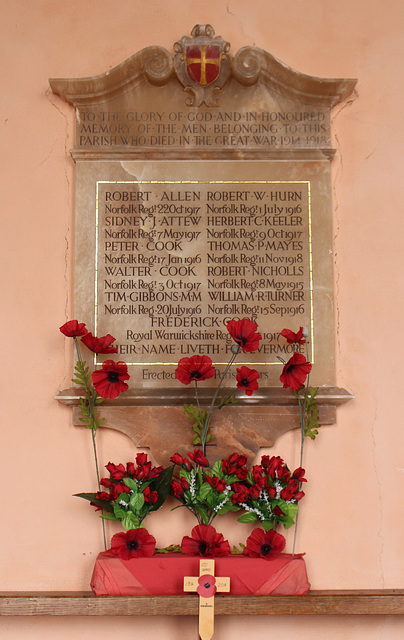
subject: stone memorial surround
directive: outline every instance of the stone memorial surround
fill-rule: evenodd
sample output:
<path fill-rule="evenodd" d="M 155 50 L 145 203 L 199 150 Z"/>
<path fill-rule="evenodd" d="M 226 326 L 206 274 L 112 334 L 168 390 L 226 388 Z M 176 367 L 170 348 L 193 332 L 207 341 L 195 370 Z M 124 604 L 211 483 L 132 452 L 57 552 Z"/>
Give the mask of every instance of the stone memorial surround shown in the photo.
<path fill-rule="evenodd" d="M 281 366 L 276 356 L 285 354 L 280 329 L 308 326 L 314 385 L 322 385 L 318 395 L 321 424 L 335 423 L 337 405 L 352 397 L 345 391 L 335 387 L 332 252 L 332 214 L 330 164 L 332 159 L 330 109 L 354 89 L 355 80 L 314 78 L 290 69 L 264 50 L 247 46 L 231 56 L 229 43 L 215 35 L 211 25 L 198 25 L 174 45 L 174 57 L 159 45 L 145 48 L 112 70 L 91 78 L 50 80 L 52 91 L 74 106 L 76 113 L 76 145 L 71 152 L 76 164 L 75 315 L 98 335 L 113 334 L 117 339 L 119 358 L 128 362 L 131 375 L 130 389 L 115 402 L 105 402 L 100 410 L 107 426 L 129 434 L 137 447 L 149 447 L 158 463 L 166 464 L 174 450 L 184 454 L 191 448 L 191 431 L 181 405 L 193 399 L 193 390 L 181 387 L 172 374 L 180 357 L 189 356 L 198 345 L 221 371 L 228 358 L 225 319 L 248 316 L 257 321 L 263 340 L 260 352 L 236 360 L 260 370 L 260 389 L 249 398 L 238 392 L 238 408 L 224 408 L 215 418 L 215 445 L 208 456 L 213 460 L 236 450 L 253 460 L 261 447 L 271 447 L 279 435 L 300 425 L 295 395 L 279 387 Z M 57 399 L 73 407 L 73 424 L 78 424 L 78 388 L 62 391 Z M 207 386 L 201 390 L 202 403 L 209 403 L 213 391 Z M 98 366 L 105 357 L 88 363 Z M 198 255 L 201 263 L 191 262 Z"/>

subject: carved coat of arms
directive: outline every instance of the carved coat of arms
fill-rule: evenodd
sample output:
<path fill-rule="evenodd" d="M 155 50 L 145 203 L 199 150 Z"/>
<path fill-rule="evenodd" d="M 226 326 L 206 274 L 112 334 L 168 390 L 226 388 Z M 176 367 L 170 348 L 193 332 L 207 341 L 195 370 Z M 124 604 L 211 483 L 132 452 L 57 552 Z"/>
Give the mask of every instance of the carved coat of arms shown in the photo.
<path fill-rule="evenodd" d="M 214 37 L 214 29 L 209 25 L 196 25 L 192 31 L 191 37 L 185 36 L 173 46 L 176 52 L 174 59 L 174 66 L 178 79 L 184 85 L 184 90 L 191 94 L 186 103 L 191 106 L 200 106 L 204 101 L 207 106 L 220 106 L 218 95 L 222 91 L 222 87 L 228 79 L 231 71 L 231 58 L 229 54 L 230 44 L 223 40 L 220 36 Z"/>

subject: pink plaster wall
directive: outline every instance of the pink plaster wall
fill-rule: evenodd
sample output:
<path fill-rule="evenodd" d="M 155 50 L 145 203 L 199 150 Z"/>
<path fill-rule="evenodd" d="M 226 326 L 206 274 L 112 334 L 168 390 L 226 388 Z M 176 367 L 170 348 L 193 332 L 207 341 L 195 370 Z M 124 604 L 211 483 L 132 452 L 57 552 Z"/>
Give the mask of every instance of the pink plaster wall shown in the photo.
<path fill-rule="evenodd" d="M 147 45 L 159 44 L 167 48 L 198 23 L 211 23 L 217 32 L 231 42 L 233 53 L 246 44 L 261 47 L 298 71 L 317 76 L 358 78 L 357 93 L 333 111 L 334 144 L 338 151 L 332 166 L 334 198 L 337 382 L 355 394 L 356 400 L 339 409 L 337 426 L 323 429 L 320 438 L 306 449 L 305 465 L 310 479 L 300 518 L 298 548 L 307 552 L 307 565 L 313 589 L 403 587 L 404 571 L 404 432 L 401 406 L 401 330 L 404 311 L 402 256 L 404 247 L 403 210 L 403 111 L 404 7 L 398 0 L 341 0 L 331 3 L 320 0 L 207 0 L 197 5 L 179 0 L 0 0 L 1 100 L 1 234 L 2 379 L 1 446 L 0 590 L 87 590 L 94 560 L 102 545 L 100 523 L 85 503 L 71 497 L 76 492 L 94 488 L 89 432 L 72 427 L 70 411 L 58 405 L 52 396 L 70 384 L 72 345 L 59 334 L 58 327 L 72 316 L 72 244 L 74 197 L 73 164 L 67 152 L 73 145 L 73 111 L 49 91 L 48 77 L 90 76 L 106 71 Z M 1 618 L 0 637 L 9 639 L 106 638 L 116 634 L 136 638 L 138 628 L 148 640 L 196 636 L 195 620 L 171 618 L 108 619 Z M 306 639 L 398 639 L 404 634 L 402 618 L 304 618 L 291 618 L 218 618 L 215 639 L 242 638 L 249 633 L 261 638 L 273 633 Z M 135 452 L 129 440 L 116 433 L 105 431 L 98 437 L 102 462 L 130 460 Z M 181 523 L 167 508 L 164 523 L 159 513 L 147 522 L 161 545 L 175 541 L 193 522 L 185 517 Z M 298 461 L 298 434 L 287 434 L 274 450 L 292 465 Z M 221 527 L 234 544 L 245 537 L 228 522 Z"/>

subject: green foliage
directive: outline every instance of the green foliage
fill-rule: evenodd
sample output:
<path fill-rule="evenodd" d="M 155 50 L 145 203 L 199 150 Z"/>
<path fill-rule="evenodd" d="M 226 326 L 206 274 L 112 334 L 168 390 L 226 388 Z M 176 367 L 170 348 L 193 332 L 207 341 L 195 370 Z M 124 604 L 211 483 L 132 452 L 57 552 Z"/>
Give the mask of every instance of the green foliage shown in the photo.
<path fill-rule="evenodd" d="M 159 497 L 156 503 L 150 506 L 150 511 L 155 511 L 159 509 L 163 504 L 169 495 L 171 482 L 173 474 L 174 469 L 174 465 L 173 465 L 162 470 L 158 477 L 153 479 L 150 483 L 150 489 L 157 492 Z"/>
<path fill-rule="evenodd" d="M 103 500 L 97 498 L 97 493 L 80 493 L 78 494 L 74 494 L 74 497 L 79 497 L 92 502 L 94 504 L 104 510 L 113 514 L 113 506 L 109 501 Z"/>
<path fill-rule="evenodd" d="M 157 548 L 155 549 L 155 553 L 167 554 L 170 553 L 181 553 L 181 546 L 179 545 L 173 544 L 163 548 Z"/>
<path fill-rule="evenodd" d="M 83 361 L 79 360 L 76 364 L 75 369 L 75 377 L 71 380 L 75 383 L 84 388 L 84 395 L 86 396 L 79 399 L 79 420 L 85 424 L 86 428 L 92 429 L 94 431 L 103 424 L 105 418 L 98 418 L 97 415 L 96 406 L 103 402 L 103 398 L 99 397 L 91 382 L 91 375 L 88 367 Z"/>
<path fill-rule="evenodd" d="M 225 406 L 237 404 L 238 400 L 236 399 L 234 395 L 228 396 L 224 395 L 221 399 L 217 407 L 218 411 L 219 410 Z"/>
<path fill-rule="evenodd" d="M 212 467 L 200 467 L 188 469 L 183 466 L 179 469 L 179 478 L 187 481 L 189 487 L 183 490 L 182 494 L 178 497 L 174 492 L 173 494 L 188 510 L 192 512 L 197 519 L 199 524 L 211 524 L 217 515 L 223 515 L 229 512 L 235 512 L 240 511 L 240 505 L 234 504 L 231 499 L 234 493 L 233 485 L 240 482 L 239 478 L 234 474 L 225 473 L 222 468 L 222 461 L 218 460 Z M 211 478 L 215 481 L 212 484 L 206 480 Z"/>
<path fill-rule="evenodd" d="M 192 445 L 201 445 L 202 441 L 203 431 L 205 427 L 208 414 L 206 409 L 201 410 L 197 407 L 191 404 L 190 405 L 184 404 L 184 412 L 192 422 L 192 429 L 195 435 L 192 441 Z M 213 436 L 209 433 L 207 433 L 206 438 L 206 442 L 209 442 Z"/>
<path fill-rule="evenodd" d="M 184 412 L 188 417 L 192 423 L 192 429 L 195 434 L 191 443 L 195 446 L 201 446 L 210 442 L 214 438 L 214 434 L 211 431 L 211 419 L 214 412 L 219 410 L 228 405 L 233 405 L 237 403 L 237 399 L 232 394 L 231 396 L 223 395 L 219 403 L 216 407 L 211 407 L 209 412 L 205 409 L 201 409 L 197 406 L 184 404 Z"/>
<path fill-rule="evenodd" d="M 245 523 L 251 523 L 255 522 L 259 519 L 256 513 L 250 512 L 246 512 L 237 519 L 238 522 Z"/>
<path fill-rule="evenodd" d="M 304 419 L 305 425 L 304 432 L 304 436 L 309 437 L 314 440 L 318 434 L 318 429 L 321 427 L 318 421 L 319 415 L 317 403 L 315 398 L 318 392 L 318 388 L 309 387 L 306 394 L 305 403 L 305 414 Z"/>
<path fill-rule="evenodd" d="M 243 543 L 239 543 L 239 546 L 234 545 L 232 549 L 231 553 L 235 555 L 243 555 L 245 546 Z"/>

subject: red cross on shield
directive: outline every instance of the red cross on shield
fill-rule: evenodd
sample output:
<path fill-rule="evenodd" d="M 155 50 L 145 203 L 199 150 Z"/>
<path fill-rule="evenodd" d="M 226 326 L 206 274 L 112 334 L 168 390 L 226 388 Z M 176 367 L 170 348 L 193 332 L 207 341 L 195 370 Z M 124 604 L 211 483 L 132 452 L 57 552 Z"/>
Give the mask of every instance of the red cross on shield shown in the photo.
<path fill-rule="evenodd" d="M 186 56 L 187 72 L 191 80 L 202 86 L 210 84 L 216 80 L 220 71 L 220 47 L 216 45 L 192 45 L 187 48 Z"/>

